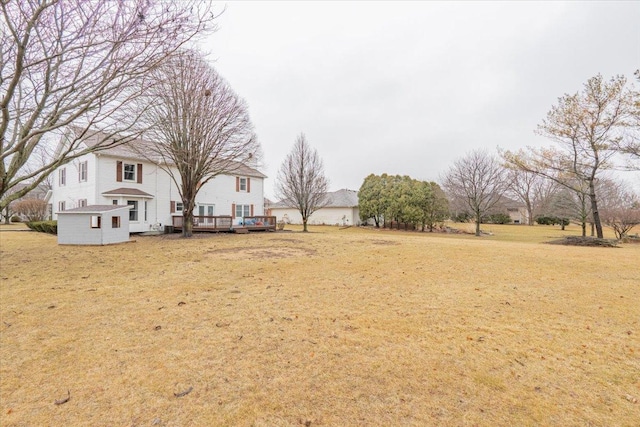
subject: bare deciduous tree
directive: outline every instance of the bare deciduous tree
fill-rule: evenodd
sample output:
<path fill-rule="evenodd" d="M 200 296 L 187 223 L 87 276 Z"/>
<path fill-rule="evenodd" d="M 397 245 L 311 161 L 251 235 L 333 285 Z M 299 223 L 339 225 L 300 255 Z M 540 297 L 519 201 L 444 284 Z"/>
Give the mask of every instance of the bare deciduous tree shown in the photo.
<path fill-rule="evenodd" d="M 183 238 L 192 236 L 195 201 L 200 187 L 220 174 L 232 174 L 244 168 L 247 161 L 255 165 L 262 154 L 249 115 L 247 105 L 197 51 L 183 51 L 177 53 L 153 74 L 154 82 L 148 91 L 153 101 L 143 116 L 149 127 L 147 134 L 154 143 L 142 148 L 141 154 L 162 160 L 159 164 L 171 177 L 178 187 L 183 204 Z"/>
<path fill-rule="evenodd" d="M 505 152 L 505 160 L 516 168 L 538 174 L 553 180 L 577 193 L 587 191 L 590 202 L 590 207 L 598 238 L 604 237 L 598 207 L 598 199 L 596 193 L 596 181 L 602 170 L 612 167 L 611 159 L 619 149 L 625 131 L 628 127 L 633 103 L 633 92 L 625 88 L 626 80 L 625 76 L 618 76 L 607 82 L 599 74 L 587 81 L 582 91 L 573 95 L 565 94 L 549 112 L 546 119 L 538 126 L 537 133 L 557 142 L 557 148 L 543 149 L 529 148 L 528 154 Z"/>
<path fill-rule="evenodd" d="M 599 183 L 599 191 L 602 196 L 602 214 L 603 222 L 614 230 L 617 239 L 621 239 L 631 231 L 635 226 L 640 225 L 640 199 L 637 194 L 630 190 L 630 186 L 621 182 L 610 180 L 604 180 Z"/>
<path fill-rule="evenodd" d="M 509 185 L 508 175 L 497 158 L 481 150 L 475 150 L 458 160 L 454 164 L 446 173 L 442 182 L 450 200 L 457 201 L 470 209 L 475 218 L 475 235 L 479 237 L 481 233 L 480 226 L 482 216 L 489 211 L 501 200 Z"/>
<path fill-rule="evenodd" d="M 48 209 L 47 204 L 44 200 L 38 199 L 23 199 L 15 202 L 13 208 L 14 212 L 24 217 L 29 221 L 41 221 L 46 218 Z"/>
<path fill-rule="evenodd" d="M 33 189 L 57 167 L 88 152 L 110 148 L 134 138 L 140 132 L 132 105 L 139 106 L 145 88 L 135 84 L 165 60 L 167 56 L 199 34 L 214 30 L 214 17 L 209 4 L 195 0 L 170 0 L 159 2 L 144 0 L 113 1 L 49 0 L 1 1 L 0 48 L 0 185 L 0 210 Z M 62 149 L 49 152 L 45 163 L 32 168 L 25 167 L 34 153 L 45 149 L 62 136 L 64 128 L 73 124 L 77 130 Z M 80 142 L 90 128 L 100 128 L 105 136 L 101 142 L 89 148 L 80 149 Z M 27 184 L 16 191 L 9 191 L 20 184 Z"/>
<path fill-rule="evenodd" d="M 528 225 L 534 226 L 535 217 L 543 211 L 545 206 L 552 200 L 554 194 L 557 190 L 558 185 L 553 181 L 531 172 L 510 168 L 508 171 L 510 185 L 508 191 L 509 195 L 523 203 L 526 207 L 528 218 Z"/>
<path fill-rule="evenodd" d="M 299 134 L 291 152 L 287 156 L 280 168 L 276 184 L 276 192 L 281 201 L 290 207 L 295 208 L 300 212 L 303 222 L 303 231 L 308 232 L 307 223 L 310 216 L 325 205 L 329 182 L 324 173 L 323 163 L 316 150 L 311 147 L 307 142 L 304 134 Z"/>
<path fill-rule="evenodd" d="M 636 90 L 632 90 L 633 98 L 630 125 L 628 131 L 620 145 L 620 151 L 624 154 L 628 155 L 629 161 L 627 165 L 629 170 L 640 170 L 640 89 Z M 640 83 L 640 69 L 635 71 L 636 78 Z"/>

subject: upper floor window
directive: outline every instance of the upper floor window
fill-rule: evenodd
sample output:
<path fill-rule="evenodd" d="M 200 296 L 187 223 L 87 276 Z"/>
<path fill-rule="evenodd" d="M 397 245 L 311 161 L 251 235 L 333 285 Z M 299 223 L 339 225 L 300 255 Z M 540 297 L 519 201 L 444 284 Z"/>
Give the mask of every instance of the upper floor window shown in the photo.
<path fill-rule="evenodd" d="M 124 170 L 123 179 L 127 181 L 136 181 L 136 166 L 137 165 L 133 164 L 124 163 L 123 168 Z"/>
<path fill-rule="evenodd" d="M 86 207 L 87 205 L 87 199 L 79 199 L 78 202 L 78 207 Z"/>
<path fill-rule="evenodd" d="M 79 182 L 86 182 L 88 178 L 88 163 L 89 162 L 85 161 L 79 164 Z"/>
<path fill-rule="evenodd" d="M 142 183 L 142 179 L 143 165 L 140 163 L 137 164 L 133 163 L 126 163 L 119 160 L 116 164 L 116 181 L 120 182 L 124 181 Z"/>
<path fill-rule="evenodd" d="M 61 211 L 65 211 L 65 207 L 66 207 L 65 201 L 60 201 L 58 204 L 58 210 Z"/>
<path fill-rule="evenodd" d="M 59 185 L 61 186 L 65 186 L 66 184 L 66 168 L 63 168 L 59 170 Z"/>
<path fill-rule="evenodd" d="M 250 192 L 250 178 L 246 177 L 236 177 L 236 192 Z"/>

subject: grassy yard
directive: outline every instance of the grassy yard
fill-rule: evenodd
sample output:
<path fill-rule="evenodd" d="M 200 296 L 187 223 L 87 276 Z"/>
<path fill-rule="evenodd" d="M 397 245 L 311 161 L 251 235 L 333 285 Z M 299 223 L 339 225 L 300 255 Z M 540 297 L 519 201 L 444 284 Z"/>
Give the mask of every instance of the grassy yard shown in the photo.
<path fill-rule="evenodd" d="M 290 232 L 200 236 L 187 240 L 167 236 L 137 237 L 133 243 L 102 247 L 57 246 L 55 236 L 0 228 L 0 424 L 4 426 L 401 426 L 541 426 L 639 426 L 640 414 L 640 245 L 628 244 L 616 249 L 547 245 L 540 242 L 579 232 L 575 226 L 562 233 L 557 227 L 486 226 L 494 235 L 481 237 L 390 231 L 311 227 L 311 233 Z"/>

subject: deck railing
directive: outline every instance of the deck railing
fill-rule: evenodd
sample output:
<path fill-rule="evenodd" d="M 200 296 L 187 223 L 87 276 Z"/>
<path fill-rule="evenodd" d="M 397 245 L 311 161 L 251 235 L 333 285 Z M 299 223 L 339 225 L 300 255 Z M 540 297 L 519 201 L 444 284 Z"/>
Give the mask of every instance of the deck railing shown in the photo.
<path fill-rule="evenodd" d="M 238 224 L 239 221 L 229 216 L 193 216 L 193 231 L 233 231 L 234 228 L 243 227 L 252 230 L 276 230 L 276 216 L 253 216 L 243 218 L 242 223 Z M 174 230 L 182 230 L 183 226 L 183 216 L 172 216 L 172 224 Z"/>
<path fill-rule="evenodd" d="M 233 220 L 231 216 L 193 216 L 193 230 L 214 231 L 228 231 L 232 230 Z M 183 227 L 183 216 L 173 216 L 172 219 L 174 230 L 181 230 Z"/>

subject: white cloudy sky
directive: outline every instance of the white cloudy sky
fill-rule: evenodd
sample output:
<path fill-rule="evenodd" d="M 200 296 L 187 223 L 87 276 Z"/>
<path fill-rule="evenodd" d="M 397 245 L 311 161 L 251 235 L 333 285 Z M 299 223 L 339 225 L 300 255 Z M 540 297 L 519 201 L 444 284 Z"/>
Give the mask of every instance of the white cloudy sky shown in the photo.
<path fill-rule="evenodd" d="M 323 159 L 332 190 L 343 188 L 357 189 L 369 173 L 405 174 L 419 179 L 436 181 L 455 159 L 478 147 L 493 151 L 498 147 L 509 149 L 552 144 L 532 132 L 561 95 L 578 91 L 587 79 L 599 73 L 608 78 L 622 73 L 632 80 L 633 71 L 640 67 L 640 2 L 374 2 L 230 2 L 218 22 L 219 30 L 202 45 L 219 71 L 249 104 L 250 113 L 265 154 L 266 197 L 274 197 L 273 187 L 279 167 L 301 131 Z"/>

